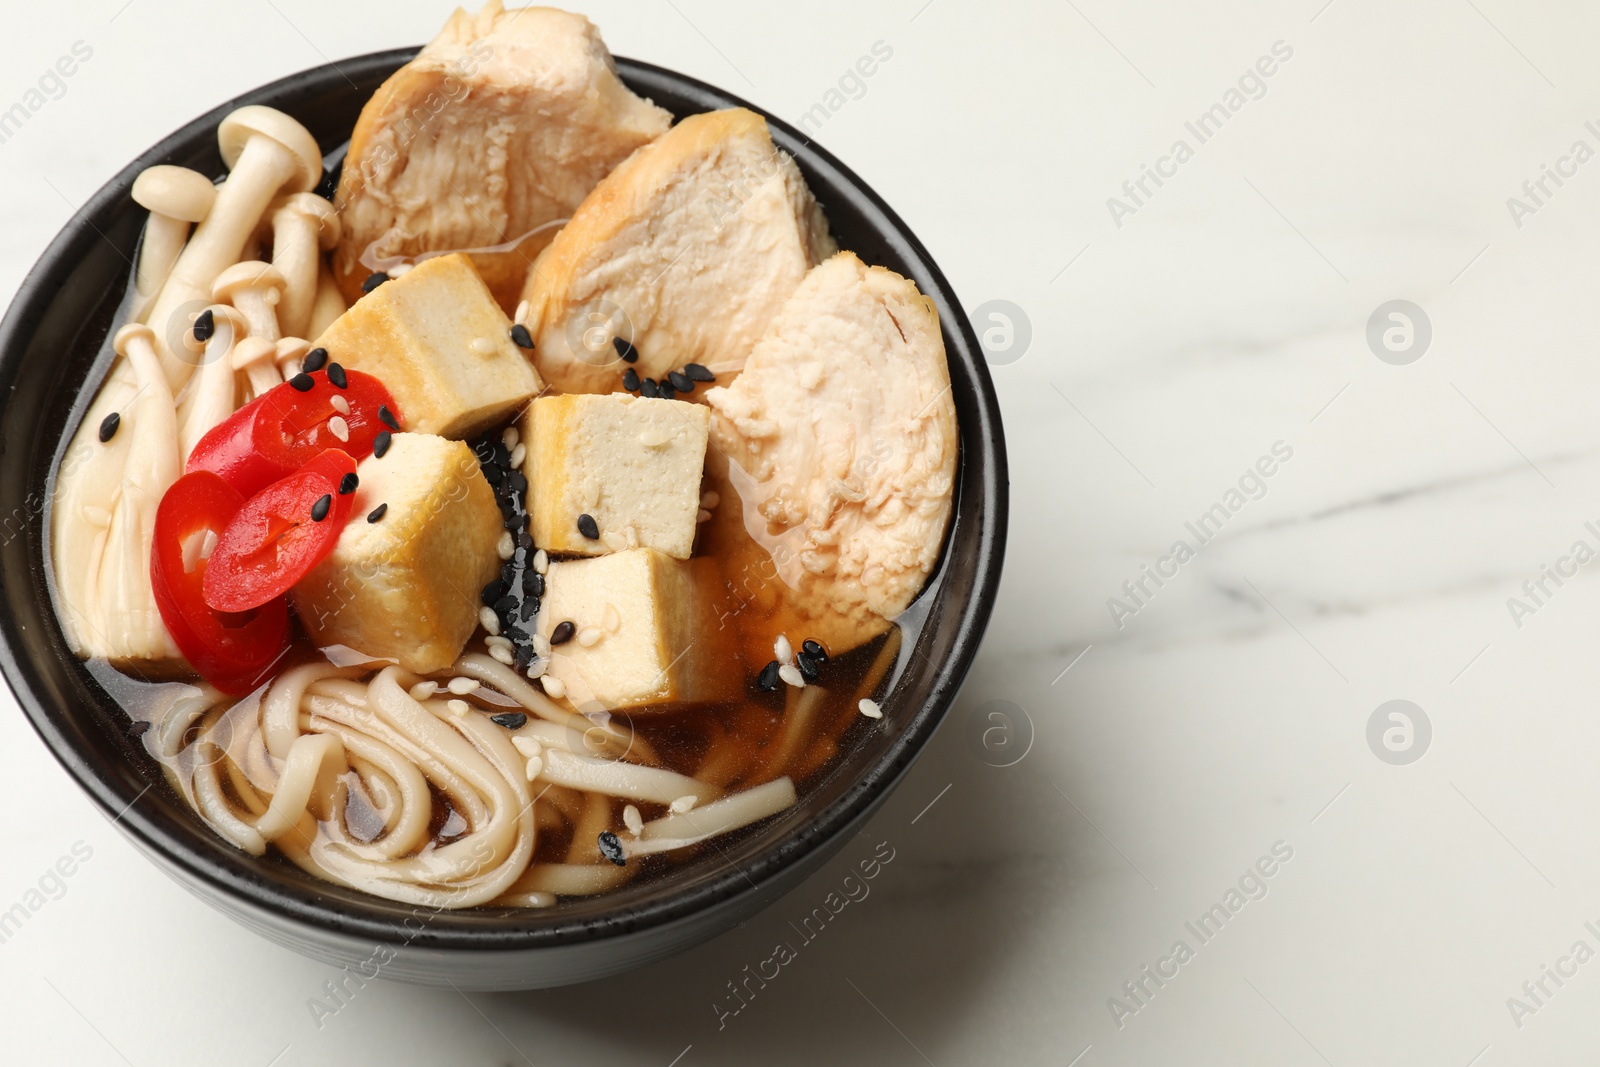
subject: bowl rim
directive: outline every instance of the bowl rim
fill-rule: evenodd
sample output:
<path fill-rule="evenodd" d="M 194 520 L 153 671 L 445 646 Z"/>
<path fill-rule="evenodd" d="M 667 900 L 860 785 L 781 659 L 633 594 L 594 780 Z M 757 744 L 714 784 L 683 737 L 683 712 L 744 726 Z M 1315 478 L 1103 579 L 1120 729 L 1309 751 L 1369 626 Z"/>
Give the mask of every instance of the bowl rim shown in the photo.
<path fill-rule="evenodd" d="M 923 293 L 938 302 L 947 332 L 965 339 L 965 362 L 975 384 L 977 424 L 961 432 L 960 493 L 982 493 L 972 543 L 959 546 L 977 556 L 972 595 L 957 608 L 952 654 L 935 667 L 928 698 L 880 756 L 857 775 L 840 796 L 801 827 L 771 841 L 745 864 L 628 906 L 625 917 L 579 918 L 519 928 L 510 922 L 457 924 L 431 920 L 422 933 L 378 914 L 353 912 L 339 902 L 301 896 L 194 851 L 183 833 L 141 813 L 137 803 L 157 782 L 135 792 L 132 783 L 102 771 L 54 720 L 52 708 L 31 675 L 17 633 L 18 622 L 9 611 L 0 612 L 0 670 L 35 731 L 70 776 L 112 822 L 190 891 L 200 884 L 235 908 L 325 932 L 329 936 L 444 950 L 513 951 L 599 940 L 689 921 L 719 905 L 783 885 L 785 874 L 862 822 L 893 790 L 946 716 L 977 651 L 997 597 L 1007 529 L 1008 490 L 1007 461 L 997 395 L 972 324 L 949 283 L 923 244 L 876 191 L 829 153 L 780 118 L 720 88 L 657 65 L 618 56 L 613 60 L 626 83 L 672 82 L 673 90 L 714 108 L 745 107 L 764 117 L 780 147 L 832 172 L 884 219 L 887 233 L 933 282 Z M 346 77 L 345 68 L 397 67 L 418 53 L 413 47 L 373 52 L 308 68 L 246 92 L 175 129 L 113 176 L 73 214 L 25 276 L 0 323 L 0 368 L 22 360 L 41 311 L 75 263 L 72 254 L 100 213 L 121 202 L 134 177 L 146 167 L 169 159 L 198 127 L 212 126 L 237 105 L 273 99 L 324 79 Z M 958 547 L 950 534 L 940 568 Z M 959 496 L 952 508 L 952 527 L 960 504 Z"/>

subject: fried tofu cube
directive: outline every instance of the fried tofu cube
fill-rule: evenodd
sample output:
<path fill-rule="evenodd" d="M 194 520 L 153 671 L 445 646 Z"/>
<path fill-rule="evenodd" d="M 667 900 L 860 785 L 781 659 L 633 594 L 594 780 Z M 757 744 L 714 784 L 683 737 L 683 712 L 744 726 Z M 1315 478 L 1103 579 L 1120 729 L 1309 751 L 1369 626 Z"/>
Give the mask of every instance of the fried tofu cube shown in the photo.
<path fill-rule="evenodd" d="M 707 557 L 683 562 L 654 549 L 644 548 L 549 564 L 546 591 L 537 620 L 537 632 L 548 640 L 569 622 L 573 637 L 552 646 L 547 673 L 560 681 L 568 698 L 579 710 L 639 710 L 655 705 L 705 704 L 737 697 L 743 683 L 743 669 L 729 627 L 721 626 L 723 581 L 716 561 Z"/>
<path fill-rule="evenodd" d="M 358 485 L 350 519 L 331 554 L 292 588 L 293 606 L 312 638 L 321 646 L 344 645 L 375 658 L 396 660 L 404 669 L 427 674 L 452 665 L 478 625 L 480 589 L 497 575 L 501 563 L 496 549 L 503 523 L 491 488 L 481 473 L 476 456 L 466 444 L 437 436 L 410 432 L 396 434 L 383 458 L 369 457 L 358 464 Z"/>
<path fill-rule="evenodd" d="M 455 439 L 472 437 L 510 418 L 544 387 L 530 362 L 510 338 L 510 323 L 466 255 L 454 254 L 429 258 L 362 297 L 314 342 L 328 351 L 332 360 L 378 377 L 396 400 L 408 430 Z"/>
<path fill-rule="evenodd" d="M 694 543 L 710 416 L 702 405 L 613 393 L 548 396 L 534 400 L 521 420 L 521 437 L 528 444 L 522 470 L 528 481 L 528 506 L 535 543 L 552 553 L 592 556 L 639 547 L 653 548 L 677 559 L 689 559 Z M 587 536 L 579 523 L 586 514 L 594 523 Z"/>

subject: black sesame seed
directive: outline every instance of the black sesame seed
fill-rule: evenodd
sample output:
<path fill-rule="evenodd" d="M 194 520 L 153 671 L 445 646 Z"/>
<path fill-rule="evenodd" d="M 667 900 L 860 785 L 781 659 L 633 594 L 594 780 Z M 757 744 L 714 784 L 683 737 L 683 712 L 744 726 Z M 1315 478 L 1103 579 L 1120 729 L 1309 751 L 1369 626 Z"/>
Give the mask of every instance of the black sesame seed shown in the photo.
<path fill-rule="evenodd" d="M 368 514 L 367 519 L 369 524 L 375 523 L 381 520 L 387 512 L 388 505 L 386 502 L 380 504 Z"/>
<path fill-rule="evenodd" d="M 544 595 L 546 584 L 544 576 L 533 570 L 528 570 L 523 573 L 522 586 L 525 595 L 537 599 Z"/>
<path fill-rule="evenodd" d="M 638 351 L 631 342 L 618 336 L 613 338 L 613 345 L 620 358 L 626 362 L 633 363 L 638 359 Z"/>
<path fill-rule="evenodd" d="M 517 624 L 514 618 L 508 618 L 501 634 L 517 646 L 528 645 L 531 649 L 531 636 L 524 628 Z"/>
<path fill-rule="evenodd" d="M 149 731 L 153 724 L 148 720 L 139 720 L 132 723 L 129 727 L 127 732 L 130 737 L 135 738 L 142 737 L 145 733 Z"/>
<path fill-rule="evenodd" d="M 348 495 L 354 492 L 359 484 L 359 480 L 358 475 L 354 472 L 349 472 L 342 477 L 338 487 L 338 491 L 340 495 Z"/>
<path fill-rule="evenodd" d="M 509 591 L 513 586 L 516 574 L 516 569 L 515 564 L 511 561 L 503 561 L 500 571 L 500 581 L 506 591 Z"/>
<path fill-rule="evenodd" d="M 389 449 L 392 442 L 392 435 L 389 431 L 385 430 L 379 432 L 374 439 L 373 448 L 373 455 L 378 458 L 382 458 Z"/>
<path fill-rule="evenodd" d="M 519 532 L 515 539 L 516 546 L 520 549 L 532 550 L 534 546 L 533 540 L 531 534 L 524 530 Z"/>
<path fill-rule="evenodd" d="M 364 294 L 371 292 L 381 285 L 390 280 L 390 276 L 386 273 L 381 271 L 370 274 L 361 285 L 361 289 Z"/>
<path fill-rule="evenodd" d="M 98 438 L 101 443 L 109 442 L 116 434 L 120 426 L 121 418 L 120 413 L 114 411 L 106 416 L 100 424 L 98 431 Z"/>
<path fill-rule="evenodd" d="M 504 521 L 503 525 L 505 529 L 513 533 L 526 528 L 527 520 L 527 515 L 518 513 L 507 516 Z"/>
<path fill-rule="evenodd" d="M 510 450 L 505 447 L 503 441 L 496 441 L 493 445 L 493 451 L 494 461 L 499 467 L 510 469 Z"/>
<path fill-rule="evenodd" d="M 506 476 L 504 471 L 496 465 L 491 463 L 482 466 L 481 472 L 487 481 L 494 487 L 499 487 L 503 482 Z"/>
<path fill-rule="evenodd" d="M 308 373 L 302 372 L 297 374 L 289 380 L 289 384 L 297 391 L 304 392 L 308 392 L 315 386 L 315 381 Z"/>
<path fill-rule="evenodd" d="M 616 866 L 626 866 L 626 858 L 620 841 L 614 833 L 608 830 L 600 833 L 598 837 L 599 847 L 602 856 Z"/>
<path fill-rule="evenodd" d="M 211 308 L 207 308 L 195 319 L 193 327 L 193 334 L 196 341 L 203 343 L 209 340 L 214 334 L 215 330 L 214 313 Z"/>
<path fill-rule="evenodd" d="M 513 667 L 520 673 L 526 671 L 531 664 L 534 657 L 532 647 L 524 644 L 517 647 L 514 652 Z"/>
<path fill-rule="evenodd" d="M 506 591 L 505 585 L 497 579 L 490 582 L 483 587 L 480 598 L 483 605 L 491 607 Z"/>
<path fill-rule="evenodd" d="M 333 499 L 331 494 L 324 494 L 315 501 L 311 509 L 311 517 L 314 522 L 321 522 L 328 516 Z"/>
<path fill-rule="evenodd" d="M 758 686 L 762 691 L 769 692 L 775 691 L 779 684 L 779 673 L 780 665 L 777 660 L 773 660 L 763 668 L 758 677 Z"/>
<path fill-rule="evenodd" d="M 519 470 L 512 470 L 507 477 L 507 486 L 513 492 L 519 494 L 526 494 L 528 487 L 528 483 L 525 475 Z"/>
<path fill-rule="evenodd" d="M 587 540 L 598 540 L 600 536 L 598 525 L 595 519 L 589 513 L 579 514 L 576 524 L 579 531 Z"/>
<path fill-rule="evenodd" d="M 677 371 L 669 371 L 668 378 L 673 387 L 679 392 L 688 393 L 692 392 L 695 386 L 693 381 L 689 379 L 686 375 Z"/>
<path fill-rule="evenodd" d="M 696 363 L 688 363 L 684 369 L 685 375 L 690 379 L 697 382 L 715 382 L 716 375 L 703 365 Z"/>
<path fill-rule="evenodd" d="M 552 646 L 561 645 L 572 639 L 576 631 L 576 625 L 571 620 L 564 620 L 556 625 L 550 634 L 549 641 Z"/>
<path fill-rule="evenodd" d="M 676 398 L 676 388 L 668 381 L 661 381 L 658 385 L 659 394 L 662 399 L 672 400 Z"/>
<path fill-rule="evenodd" d="M 523 727 L 527 721 L 527 714 L 520 712 L 507 712 L 489 716 L 492 722 L 509 730 L 517 730 Z"/>
<path fill-rule="evenodd" d="M 397 419 L 387 405 L 380 405 L 379 412 L 379 418 L 381 422 L 392 430 L 397 432 L 400 431 L 401 427 Z"/>
<path fill-rule="evenodd" d="M 815 658 L 803 652 L 796 655 L 796 663 L 803 678 L 809 682 L 815 682 L 819 676 L 819 665 Z"/>
<path fill-rule="evenodd" d="M 641 381 L 640 388 L 641 395 L 648 398 L 660 398 L 661 394 L 656 382 L 652 379 L 646 378 Z"/>
<path fill-rule="evenodd" d="M 496 615 L 504 617 L 515 610 L 517 605 L 516 598 L 510 594 L 506 594 L 501 597 L 491 606 Z"/>
<path fill-rule="evenodd" d="M 823 646 L 818 641 L 807 639 L 802 642 L 802 651 L 813 658 L 818 664 L 824 664 L 828 662 L 829 658 Z"/>
<path fill-rule="evenodd" d="M 635 392 L 639 390 L 641 381 L 639 376 L 634 368 L 630 367 L 625 370 L 622 381 L 624 389 L 630 392 Z"/>
<path fill-rule="evenodd" d="M 471 446 L 481 465 L 492 462 L 494 454 L 492 443 L 487 437 L 476 442 Z"/>
<path fill-rule="evenodd" d="M 537 612 L 539 608 L 539 602 L 537 598 L 531 597 L 527 597 L 522 603 L 518 616 L 519 621 L 525 622 L 531 619 Z"/>
<path fill-rule="evenodd" d="M 534 349 L 534 343 L 526 327 L 520 323 L 512 325 L 510 332 L 510 337 L 514 344 L 523 349 Z"/>
<path fill-rule="evenodd" d="M 302 363 L 301 369 L 306 372 L 311 373 L 322 369 L 328 362 L 329 354 L 326 348 L 318 347 L 308 352 Z"/>
<path fill-rule="evenodd" d="M 344 368 L 338 362 L 329 362 L 326 368 L 328 379 L 335 387 L 342 390 L 348 388 L 348 379 Z"/>

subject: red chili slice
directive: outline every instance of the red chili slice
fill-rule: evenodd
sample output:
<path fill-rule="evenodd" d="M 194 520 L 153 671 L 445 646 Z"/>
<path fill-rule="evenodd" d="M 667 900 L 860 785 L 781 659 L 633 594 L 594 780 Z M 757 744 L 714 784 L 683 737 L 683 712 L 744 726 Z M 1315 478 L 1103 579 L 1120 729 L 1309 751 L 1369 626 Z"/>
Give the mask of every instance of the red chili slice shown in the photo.
<path fill-rule="evenodd" d="M 150 564 L 153 592 L 164 623 L 184 657 L 203 678 L 229 695 L 244 695 L 259 685 L 290 644 L 286 599 L 272 599 L 245 613 L 225 613 L 212 610 L 203 599 L 203 585 L 210 561 L 200 555 L 208 538 L 219 537 L 246 502 L 240 494 L 214 473 L 202 471 L 184 475 L 169 488 L 157 508 Z"/>
<path fill-rule="evenodd" d="M 388 428 L 379 417 L 384 406 L 398 422 L 397 406 L 379 379 L 359 371 L 345 370 L 346 388 L 337 388 L 329 379 L 326 369 L 306 375 L 312 386 L 304 392 L 287 381 L 250 402 L 203 436 L 191 453 L 185 470 L 209 470 L 217 473 L 247 497 L 296 472 L 324 450 L 340 449 L 358 460 L 372 454 L 375 437 Z M 342 418 L 348 431 L 342 440 L 328 426 L 334 417 Z M 349 407 L 346 413 L 333 405 L 338 397 Z"/>
<path fill-rule="evenodd" d="M 204 578 L 204 601 L 218 611 L 245 611 L 281 596 L 331 552 L 348 519 L 354 497 L 356 461 L 339 449 L 328 449 L 290 476 L 277 481 L 250 498 L 222 533 Z"/>

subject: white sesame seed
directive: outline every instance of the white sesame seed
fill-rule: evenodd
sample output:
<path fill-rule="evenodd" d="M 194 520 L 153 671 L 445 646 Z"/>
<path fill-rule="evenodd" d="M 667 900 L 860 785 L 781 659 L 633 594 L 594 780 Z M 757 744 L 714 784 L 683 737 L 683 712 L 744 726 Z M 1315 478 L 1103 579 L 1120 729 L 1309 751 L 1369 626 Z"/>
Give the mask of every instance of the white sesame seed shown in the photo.
<path fill-rule="evenodd" d="M 862 698 L 858 706 L 861 713 L 870 718 L 877 719 L 881 719 L 883 715 L 881 708 L 876 702 L 870 699 Z"/>
<path fill-rule="evenodd" d="M 698 524 L 706 522 L 712 518 L 712 512 L 706 509 L 702 508 L 697 510 L 696 523 Z"/>
<path fill-rule="evenodd" d="M 535 553 L 533 562 L 535 572 L 541 575 L 546 574 L 548 567 L 548 553 L 543 549 L 538 549 Z"/>
<path fill-rule="evenodd" d="M 514 656 L 508 647 L 500 645 L 489 646 L 489 654 L 498 661 L 506 665 L 511 665 L 514 660 Z"/>
<path fill-rule="evenodd" d="M 515 553 L 515 541 L 510 531 L 502 531 L 497 544 L 497 553 L 502 560 L 510 560 Z"/>
<path fill-rule="evenodd" d="M 793 661 L 793 652 L 792 647 L 786 635 L 780 634 L 774 642 L 774 657 L 781 664 L 786 664 Z"/>
<path fill-rule="evenodd" d="M 459 699 L 452 699 L 447 702 L 446 706 L 451 715 L 459 718 L 466 715 L 470 711 L 470 706 L 466 701 Z"/>
<path fill-rule="evenodd" d="M 543 762 L 541 757 L 530 757 L 526 765 L 525 774 L 528 781 L 532 781 L 539 777 L 543 769 Z"/>
<path fill-rule="evenodd" d="M 642 833 L 643 824 L 642 817 L 637 807 L 631 803 L 624 807 L 623 820 L 625 825 L 630 833 L 637 837 Z"/>
<path fill-rule="evenodd" d="M 331 406 L 341 415 L 350 415 L 350 406 L 348 401 L 342 394 L 336 393 L 330 399 Z"/>
<path fill-rule="evenodd" d="M 623 530 L 628 548 L 634 549 L 639 547 L 639 542 L 637 530 L 631 523 Z"/>
<path fill-rule="evenodd" d="M 779 677 L 789 685 L 796 688 L 802 688 L 807 684 L 795 664 L 782 664 L 779 669 Z"/>
<path fill-rule="evenodd" d="M 349 427 L 343 416 L 335 415 L 329 419 L 327 425 L 330 432 L 341 442 L 347 442 L 349 438 Z"/>
<path fill-rule="evenodd" d="M 519 443 L 511 449 L 510 461 L 512 468 L 520 468 L 526 456 L 526 444 Z"/>
<path fill-rule="evenodd" d="M 700 507 L 707 509 L 714 509 L 720 502 L 720 496 L 715 490 L 708 490 L 702 494 L 700 501 Z"/>
<path fill-rule="evenodd" d="M 401 263 L 387 269 L 385 272 L 392 280 L 401 277 L 412 269 L 415 264 L 409 263 Z"/>
<path fill-rule="evenodd" d="M 409 689 L 409 694 L 414 700 L 421 701 L 429 699 L 440 690 L 437 682 L 425 680 L 416 684 Z"/>
<path fill-rule="evenodd" d="M 516 750 L 525 757 L 530 758 L 542 755 L 542 747 L 537 738 L 520 735 L 513 735 L 511 739 Z"/>
<path fill-rule="evenodd" d="M 651 426 L 640 433 L 640 443 L 648 448 L 657 448 L 663 446 L 671 439 L 666 431 L 659 427 Z"/>
<path fill-rule="evenodd" d="M 479 620 L 482 628 L 492 635 L 498 635 L 500 631 L 499 621 L 494 611 L 489 606 L 485 606 L 480 609 Z"/>
<path fill-rule="evenodd" d="M 697 798 L 692 795 L 685 795 L 672 801 L 670 805 L 670 810 L 675 813 L 680 814 L 684 814 L 692 810 L 697 805 Z"/>
<path fill-rule="evenodd" d="M 603 616 L 603 627 L 607 632 L 616 633 L 620 628 L 620 613 L 613 603 L 608 602 L 605 606 Z"/>
<path fill-rule="evenodd" d="M 526 672 L 526 676 L 531 680 L 538 680 L 545 672 L 548 666 L 548 660 L 542 657 L 535 657 Z"/>
<path fill-rule="evenodd" d="M 560 698 L 566 695 L 565 685 L 553 675 L 545 674 L 539 680 L 548 695 L 554 698 Z"/>
<path fill-rule="evenodd" d="M 486 647 L 492 648 L 497 647 L 502 647 L 508 650 L 513 648 L 512 642 L 507 637 L 496 635 L 492 635 L 485 638 Z"/>
<path fill-rule="evenodd" d="M 624 536 L 619 532 L 612 530 L 607 530 L 602 535 L 602 540 L 606 547 L 614 551 L 620 552 L 627 548 L 627 542 Z"/>
<path fill-rule="evenodd" d="M 537 634 L 532 635 L 531 642 L 536 655 L 541 657 L 548 658 L 551 654 L 551 646 L 547 637 L 545 635 Z"/>
<path fill-rule="evenodd" d="M 521 300 L 517 306 L 512 322 L 526 324 L 526 318 L 530 308 L 528 300 Z"/>
<path fill-rule="evenodd" d="M 577 632 L 577 641 L 581 647 L 592 647 L 601 640 L 602 632 L 598 627 L 586 626 Z"/>
<path fill-rule="evenodd" d="M 506 428 L 502 434 L 502 443 L 507 450 L 514 449 L 519 442 L 520 437 L 518 429 L 514 426 Z"/>
<path fill-rule="evenodd" d="M 464 677 L 456 677 L 449 681 L 447 687 L 451 693 L 458 695 L 464 695 L 472 692 L 480 688 L 481 683 L 476 679 Z"/>
<path fill-rule="evenodd" d="M 491 339 L 483 337 L 477 337 L 471 342 L 470 346 L 475 353 L 484 356 L 492 355 L 495 350 L 495 344 Z"/>

